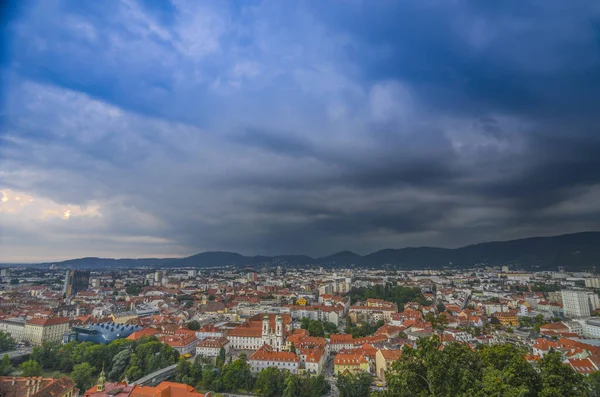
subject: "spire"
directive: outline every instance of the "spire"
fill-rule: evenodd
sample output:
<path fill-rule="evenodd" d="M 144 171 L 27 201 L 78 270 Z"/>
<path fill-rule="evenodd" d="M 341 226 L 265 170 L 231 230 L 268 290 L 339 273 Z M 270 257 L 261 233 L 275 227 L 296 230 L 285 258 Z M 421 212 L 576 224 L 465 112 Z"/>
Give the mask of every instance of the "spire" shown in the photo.
<path fill-rule="evenodd" d="M 104 391 L 105 389 L 106 378 L 104 369 L 104 365 L 103 363 L 103 367 L 98 379 L 97 384 L 97 391 Z"/>

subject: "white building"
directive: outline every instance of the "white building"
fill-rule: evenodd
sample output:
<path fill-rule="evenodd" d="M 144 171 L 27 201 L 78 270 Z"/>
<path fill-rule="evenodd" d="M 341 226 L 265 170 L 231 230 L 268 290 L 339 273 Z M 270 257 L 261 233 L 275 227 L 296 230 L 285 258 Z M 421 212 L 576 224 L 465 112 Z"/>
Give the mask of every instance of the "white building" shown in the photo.
<path fill-rule="evenodd" d="M 600 288 L 600 278 L 586 278 L 585 281 L 585 286 L 588 288 L 596 288 L 596 289 Z"/>
<path fill-rule="evenodd" d="M 590 305 L 590 309 L 593 311 L 599 308 L 600 308 L 600 300 L 597 294 L 594 293 L 590 291 L 589 290 L 588 295 Z"/>
<path fill-rule="evenodd" d="M 231 344 L 232 349 L 256 350 L 266 344 L 279 351 L 284 345 L 284 322 L 281 315 L 265 314 L 262 321 L 262 328 L 255 327 L 251 326 L 251 322 L 229 331 L 227 337 Z M 271 317 L 275 317 L 275 327 L 272 327 L 271 321 Z"/>
<path fill-rule="evenodd" d="M 27 335 L 25 328 L 26 318 L 10 318 L 0 321 L 0 331 L 10 334 L 13 339 L 17 342 L 28 340 Z"/>
<path fill-rule="evenodd" d="M 584 336 L 590 338 L 596 339 L 600 339 L 600 320 L 596 319 L 591 319 L 593 320 L 589 320 L 585 321 L 583 329 L 584 329 Z"/>
<path fill-rule="evenodd" d="M 570 333 L 574 333 L 579 335 L 583 335 L 583 328 L 581 324 L 579 322 L 575 321 L 567 321 L 569 322 L 564 322 L 564 323 L 567 327 Z"/>
<path fill-rule="evenodd" d="M 561 292 L 563 303 L 564 313 L 566 317 L 579 318 L 586 317 L 590 317 L 590 305 L 587 291 L 571 290 L 562 290 Z"/>
<path fill-rule="evenodd" d="M 196 345 L 196 355 L 200 356 L 209 357 L 216 357 L 220 355 L 221 348 L 225 350 L 225 354 L 227 354 L 229 350 L 229 341 L 224 337 L 208 337 L 201 341 Z"/>
<path fill-rule="evenodd" d="M 269 367 L 279 368 L 281 370 L 288 370 L 290 373 L 294 374 L 298 373 L 300 360 L 296 353 L 276 351 L 270 346 L 264 345 L 250 356 L 248 361 L 253 372 L 259 372 Z"/>

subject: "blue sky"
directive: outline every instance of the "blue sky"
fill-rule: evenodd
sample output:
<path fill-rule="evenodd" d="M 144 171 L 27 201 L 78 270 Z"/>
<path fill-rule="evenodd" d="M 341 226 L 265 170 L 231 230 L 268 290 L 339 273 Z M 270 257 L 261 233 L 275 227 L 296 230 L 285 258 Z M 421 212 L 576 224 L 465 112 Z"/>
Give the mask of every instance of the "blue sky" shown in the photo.
<path fill-rule="evenodd" d="M 450 0 L 388 1 L 155 1 L 129 0 L 105 2 L 42 0 L 10 2 L 3 18 L 2 96 L 0 126 L 0 261 L 40 261 L 86 256 L 136 257 L 185 255 L 207 250 L 227 250 L 250 254 L 302 253 L 316 256 L 346 249 L 366 253 L 381 248 L 420 245 L 455 246 L 482 241 L 598 229 L 600 209 L 600 111 L 600 7 L 593 1 L 536 0 L 492 2 Z"/>

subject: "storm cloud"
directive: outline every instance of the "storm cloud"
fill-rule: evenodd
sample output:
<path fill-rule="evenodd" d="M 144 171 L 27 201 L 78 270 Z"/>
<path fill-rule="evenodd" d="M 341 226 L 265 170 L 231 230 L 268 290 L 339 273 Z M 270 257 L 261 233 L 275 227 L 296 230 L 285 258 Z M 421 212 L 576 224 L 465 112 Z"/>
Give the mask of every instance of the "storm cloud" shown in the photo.
<path fill-rule="evenodd" d="M 594 1 L 508 1 L 496 3 L 469 1 L 311 1 L 295 3 L 276 1 L 154 1 L 132 0 L 107 3 L 54 0 L 12 3 L 12 12 L 4 14 L 0 132 L 0 262 L 36 261 L 88 256 L 134 257 L 181 256 L 208 250 L 226 250 L 249 254 L 294 254 L 323 255 L 346 249 L 361 253 L 415 245 L 453 247 L 482 241 L 600 229 L 600 8 Z"/>

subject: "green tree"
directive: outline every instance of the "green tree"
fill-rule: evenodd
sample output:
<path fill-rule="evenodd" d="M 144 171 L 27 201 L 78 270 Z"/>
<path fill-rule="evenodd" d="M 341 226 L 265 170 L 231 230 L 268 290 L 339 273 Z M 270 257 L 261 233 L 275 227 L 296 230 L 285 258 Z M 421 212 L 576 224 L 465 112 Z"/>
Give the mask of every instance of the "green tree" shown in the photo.
<path fill-rule="evenodd" d="M 15 348 L 15 341 L 9 333 L 2 331 L 0 331 L 0 351 L 7 351 L 14 350 Z"/>
<path fill-rule="evenodd" d="M 279 397 L 283 395 L 285 386 L 285 374 L 277 368 L 273 367 L 270 367 L 263 370 L 258 374 L 255 385 L 255 391 L 260 395 L 266 397 Z"/>
<path fill-rule="evenodd" d="M 446 307 L 443 302 L 439 302 L 436 306 L 436 307 L 438 314 L 442 313 L 446 311 Z"/>
<path fill-rule="evenodd" d="M 369 395 L 372 378 L 370 374 L 363 372 L 356 374 L 349 373 L 340 375 L 337 380 L 336 385 L 339 391 L 339 397 L 368 397 Z"/>
<path fill-rule="evenodd" d="M 600 397 L 600 371 L 596 371 L 589 375 L 587 378 L 590 390 L 590 397 Z"/>
<path fill-rule="evenodd" d="M 25 377 L 29 377 L 40 376 L 42 373 L 43 369 L 41 365 L 37 362 L 33 360 L 29 360 L 24 362 L 19 366 L 19 370 L 21 371 L 21 376 Z"/>
<path fill-rule="evenodd" d="M 235 391 L 242 390 L 249 391 L 253 389 L 255 379 L 251 371 L 250 365 L 243 358 L 239 358 L 230 364 L 223 367 L 223 376 L 222 380 L 225 390 Z"/>
<path fill-rule="evenodd" d="M 192 365 L 189 361 L 182 357 L 181 356 L 178 363 L 174 373 L 174 381 L 180 383 L 184 383 L 192 386 L 195 385 L 196 381 L 191 375 L 191 371 Z"/>
<path fill-rule="evenodd" d="M 311 397 L 310 380 L 310 376 L 294 375 L 290 375 L 287 379 L 285 384 L 285 388 L 283 393 L 283 397 Z"/>
<path fill-rule="evenodd" d="M 477 352 L 472 351 L 469 347 L 455 343 L 447 344 L 443 350 L 439 350 L 439 340 L 435 337 L 431 339 L 423 339 L 417 342 L 420 349 L 404 348 L 402 357 L 392 364 L 391 370 L 386 373 L 386 379 L 390 396 L 464 396 L 476 395 L 480 386 L 479 381 L 482 375 L 481 364 Z"/>
<path fill-rule="evenodd" d="M 479 351 L 482 362 L 485 368 L 483 378 L 484 389 L 491 393 L 492 391 L 498 395 L 504 396 L 505 395 L 510 396 L 514 395 L 532 397 L 538 395 L 541 387 L 541 381 L 538 373 L 524 358 L 526 351 L 509 344 L 482 347 Z M 499 387 L 499 382 L 503 387 Z M 503 394 L 497 394 L 501 391 Z"/>
<path fill-rule="evenodd" d="M 129 362 L 131 355 L 131 351 L 128 349 L 126 349 L 121 351 L 112 358 L 111 368 L 112 368 L 108 374 L 108 378 L 112 380 L 116 380 L 117 381 L 122 379 Z"/>
<path fill-rule="evenodd" d="M 311 397 L 319 397 L 326 394 L 330 393 L 331 387 L 329 382 L 322 374 L 317 376 L 312 376 L 310 379 L 310 383 Z"/>
<path fill-rule="evenodd" d="M 519 316 L 519 328 L 529 328 L 533 327 L 534 322 L 532 318 L 530 317 L 525 316 L 521 316 L 520 318 Z"/>
<path fill-rule="evenodd" d="M 136 296 L 140 294 L 142 290 L 143 286 L 143 284 L 131 284 L 126 287 L 126 293 L 129 295 Z"/>
<path fill-rule="evenodd" d="M 309 326 L 308 329 L 309 334 L 314 337 L 322 337 L 324 336 L 324 332 L 323 323 L 319 321 L 311 321 Z"/>
<path fill-rule="evenodd" d="M 202 388 L 217 391 L 221 391 L 221 388 L 214 385 L 217 380 L 219 376 L 218 370 L 212 365 L 205 365 L 202 370 Z"/>
<path fill-rule="evenodd" d="M 301 328 L 304 329 L 308 329 L 309 326 L 311 321 L 309 318 L 305 317 L 304 316 L 301 320 Z"/>
<path fill-rule="evenodd" d="M 187 323 L 188 330 L 189 329 L 195 331 L 199 330 L 201 326 L 199 322 L 195 320 L 193 320 Z"/>
<path fill-rule="evenodd" d="M 12 365 L 9 357 L 8 354 L 4 354 L 4 355 L 0 363 L 0 376 L 7 376 L 11 374 L 14 369 Z"/>
<path fill-rule="evenodd" d="M 541 397 L 568 397 L 585 396 L 589 391 L 589 385 L 585 380 L 584 376 L 575 372 L 572 368 L 562 363 L 562 358 L 560 352 L 549 352 L 541 359 L 539 364 L 542 389 L 539 395 Z"/>
<path fill-rule="evenodd" d="M 323 325 L 325 332 L 330 334 L 334 334 L 339 332 L 338 328 L 334 323 L 330 322 L 324 322 Z"/>
<path fill-rule="evenodd" d="M 13 285 L 17 285 L 21 282 L 20 281 L 18 278 L 14 278 L 10 280 L 10 284 Z"/>
<path fill-rule="evenodd" d="M 94 381 L 93 375 L 96 369 L 90 365 L 90 364 L 86 362 L 75 365 L 72 372 L 71 372 L 70 376 L 75 382 L 77 386 L 80 390 L 86 390 L 92 386 Z"/>

